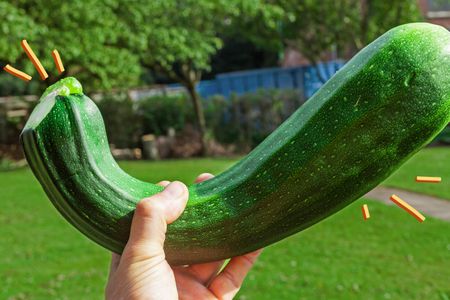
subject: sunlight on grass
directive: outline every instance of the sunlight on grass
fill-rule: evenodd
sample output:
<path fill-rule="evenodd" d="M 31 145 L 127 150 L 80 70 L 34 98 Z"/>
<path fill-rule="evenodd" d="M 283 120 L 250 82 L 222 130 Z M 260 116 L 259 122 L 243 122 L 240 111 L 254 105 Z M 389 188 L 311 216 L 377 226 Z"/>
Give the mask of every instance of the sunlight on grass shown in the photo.
<path fill-rule="evenodd" d="M 360 200 L 339 213 L 305 231 L 267 248 L 246 281 L 237 299 L 446 299 L 450 297 L 450 290 L 447 280 L 450 276 L 450 224 L 429 218 L 422 225 L 399 208 L 383 205 L 372 201 Z M 109 253 L 80 234 L 59 216 L 28 169 L 0 173 L 2 208 L 0 212 L 0 234 L 2 242 L 0 246 L 0 299 L 103 299 L 103 290 L 106 280 L 109 261 Z M 179 180 L 189 183 L 201 172 L 217 173 L 230 166 L 236 161 L 229 159 L 196 159 L 192 160 L 153 162 L 122 162 L 121 166 L 128 172 L 141 179 L 154 182 L 164 179 Z M 449 150 L 433 148 L 424 150 L 410 163 L 387 181 L 407 185 L 410 174 L 415 187 L 414 176 L 418 174 L 446 176 L 444 168 L 435 163 L 428 165 L 423 162 L 438 159 L 444 162 Z M 360 209 L 361 203 L 369 203 L 371 218 L 364 223 Z"/>
<path fill-rule="evenodd" d="M 408 161 L 397 171 L 384 182 L 383 185 L 401 188 L 413 191 L 427 194 L 443 198 L 450 201 L 450 147 L 441 147 L 439 148 L 425 148 L 418 153 Z M 437 176 L 442 177 L 442 183 L 415 183 L 415 176 Z"/>

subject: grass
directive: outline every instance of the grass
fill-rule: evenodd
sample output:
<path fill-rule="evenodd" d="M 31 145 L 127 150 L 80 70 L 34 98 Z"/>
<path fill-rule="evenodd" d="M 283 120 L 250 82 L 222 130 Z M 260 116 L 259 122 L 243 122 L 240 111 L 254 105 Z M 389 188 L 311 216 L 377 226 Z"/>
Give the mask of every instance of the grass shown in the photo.
<path fill-rule="evenodd" d="M 245 282 L 238 299 L 450 299 L 450 288 L 447 283 L 450 276 L 450 224 L 430 218 L 421 224 L 400 209 L 383 205 L 369 200 L 359 200 L 346 209 L 305 231 L 267 248 Z M 1 203 L 0 218 L 0 299 L 103 299 L 103 289 L 106 280 L 109 261 L 109 253 L 85 238 L 63 220 L 49 202 L 28 169 L 21 169 L 15 171 L 0 173 Z M 206 171 L 216 173 L 232 164 L 232 160 L 205 159 L 201 160 L 167 161 L 161 163 L 135 162 L 125 162 L 121 164 L 126 171 L 144 180 L 155 182 L 167 178 L 191 182 L 198 173 Z M 423 157 L 439 157 L 440 149 L 426 149 L 416 163 L 422 164 Z M 368 202 L 372 218 L 365 223 L 362 219 L 360 206 Z M 407 165 L 412 170 L 423 171 L 422 167 Z M 428 170 L 434 175 L 435 168 Z"/>
<path fill-rule="evenodd" d="M 434 148 L 425 148 L 418 153 L 408 161 L 397 171 L 384 182 L 383 185 L 401 188 L 416 192 L 423 193 L 439 197 L 450 201 L 450 147 L 436 147 Z M 428 183 L 415 183 L 415 176 L 435 176 L 442 177 L 442 182 L 438 184 Z"/>
<path fill-rule="evenodd" d="M 368 200 L 358 200 L 357 202 L 330 218 L 304 231 L 268 248 L 245 283 L 241 293 L 241 299 L 408 299 L 448 299 L 450 292 L 448 281 L 450 277 L 450 239 L 449 234 L 450 224 L 428 218 L 426 222 L 420 223 L 399 209 Z M 363 203 L 368 203 L 372 218 L 363 222 L 360 207 Z"/>
<path fill-rule="evenodd" d="M 81 235 L 62 219 L 48 200 L 29 169 L 18 170 L 0 173 L 1 206 L 0 215 L 0 299 L 102 299 L 103 290 L 109 262 L 109 253 L 96 245 Z M 191 183 L 199 172 L 209 172 L 216 173 L 224 169 L 235 161 L 229 160 L 219 160 L 206 159 L 202 160 L 168 161 L 155 163 L 131 162 L 125 162 L 121 164 L 125 170 L 144 180 L 155 182 L 168 178 L 172 180 L 176 179 Z"/>

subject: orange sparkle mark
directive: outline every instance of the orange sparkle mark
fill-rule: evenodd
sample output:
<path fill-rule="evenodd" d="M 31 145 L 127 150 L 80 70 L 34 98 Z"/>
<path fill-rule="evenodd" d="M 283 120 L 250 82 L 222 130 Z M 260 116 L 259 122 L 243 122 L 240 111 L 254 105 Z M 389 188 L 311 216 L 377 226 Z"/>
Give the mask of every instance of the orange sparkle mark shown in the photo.
<path fill-rule="evenodd" d="M 416 176 L 416 182 L 431 183 L 439 183 L 443 180 L 442 179 L 441 177 L 436 177 L 420 176 Z"/>
<path fill-rule="evenodd" d="M 34 53 L 33 51 L 28 44 L 26 40 L 22 40 L 21 45 L 28 57 L 30 59 L 40 75 L 41 79 L 44 80 L 49 77 L 48 76 L 48 75 L 41 63 Z"/>
<path fill-rule="evenodd" d="M 3 69 L 10 74 L 21 79 L 25 81 L 29 81 L 33 78 L 31 76 L 17 69 L 16 69 L 8 64 L 3 68 Z"/>
<path fill-rule="evenodd" d="M 53 58 L 58 71 L 60 74 L 65 71 L 65 69 L 64 67 L 58 51 L 56 49 L 52 51 L 52 56 Z"/>
<path fill-rule="evenodd" d="M 365 204 L 361 207 L 364 220 L 366 220 L 370 218 L 370 213 L 368 207 L 368 206 L 369 205 Z"/>
<path fill-rule="evenodd" d="M 425 219 L 425 217 L 419 212 L 414 208 L 407 203 L 399 197 L 397 195 L 393 194 L 392 196 L 391 194 L 390 200 L 392 201 L 398 206 L 403 209 L 418 220 L 419 222 L 423 222 Z"/>

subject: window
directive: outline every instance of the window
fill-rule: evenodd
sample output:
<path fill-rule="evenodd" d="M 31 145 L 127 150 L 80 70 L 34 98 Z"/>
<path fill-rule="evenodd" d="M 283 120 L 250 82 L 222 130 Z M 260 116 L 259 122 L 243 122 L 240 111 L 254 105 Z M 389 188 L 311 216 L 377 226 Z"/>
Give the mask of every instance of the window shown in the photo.
<path fill-rule="evenodd" d="M 427 1 L 428 7 L 427 17 L 432 18 L 450 18 L 450 2 L 447 0 L 429 0 Z"/>

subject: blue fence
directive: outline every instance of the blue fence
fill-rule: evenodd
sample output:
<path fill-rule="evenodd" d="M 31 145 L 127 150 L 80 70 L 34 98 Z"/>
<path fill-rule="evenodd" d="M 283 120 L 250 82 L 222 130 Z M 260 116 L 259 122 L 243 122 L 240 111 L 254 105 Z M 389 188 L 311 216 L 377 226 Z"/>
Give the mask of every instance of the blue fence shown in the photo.
<path fill-rule="evenodd" d="M 219 94 L 228 97 L 234 93 L 237 95 L 262 89 L 297 89 L 301 90 L 307 99 L 318 90 L 323 83 L 320 78 L 327 80 L 339 69 L 344 65 L 343 61 L 338 60 L 319 64 L 315 67 L 311 66 L 305 66 L 290 68 L 272 68 L 252 70 L 218 74 L 214 80 L 205 80 L 200 82 L 197 87 L 199 94 L 204 98 Z M 180 84 L 172 84 L 168 87 L 179 88 Z"/>

